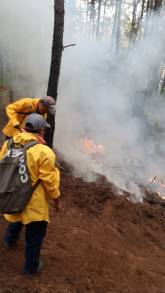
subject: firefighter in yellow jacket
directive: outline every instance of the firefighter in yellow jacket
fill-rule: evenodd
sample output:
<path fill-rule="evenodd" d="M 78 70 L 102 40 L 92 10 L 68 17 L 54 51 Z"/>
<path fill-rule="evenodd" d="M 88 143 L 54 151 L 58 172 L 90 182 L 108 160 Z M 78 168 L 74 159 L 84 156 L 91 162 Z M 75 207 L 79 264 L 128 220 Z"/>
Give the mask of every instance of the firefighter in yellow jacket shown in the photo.
<path fill-rule="evenodd" d="M 35 274 L 41 270 L 42 263 L 40 259 L 40 252 L 43 240 L 46 233 L 47 225 L 49 222 L 49 210 L 48 203 L 50 199 L 54 199 L 55 207 L 58 208 L 58 199 L 60 194 L 59 190 L 60 176 L 59 171 L 55 165 L 55 160 L 56 158 L 54 152 L 46 145 L 42 144 L 45 128 L 49 126 L 45 119 L 41 115 L 33 113 L 28 116 L 25 121 L 25 131 L 17 134 L 13 138 L 14 142 L 17 143 L 24 144 L 33 140 L 40 142 L 29 149 L 28 148 L 26 156 L 27 166 L 34 186 L 39 179 L 40 181 L 33 193 L 32 198 L 25 208 L 23 212 L 17 213 L 13 215 L 9 215 L 5 214 L 5 219 L 11 222 L 7 229 L 5 237 L 5 244 L 6 248 L 11 248 L 16 244 L 20 232 L 23 226 L 25 226 L 25 261 L 23 273 L 26 274 Z M 2 159 L 8 150 L 6 141 L 2 147 L 0 154 L 0 159 Z"/>
<path fill-rule="evenodd" d="M 37 113 L 42 115 L 46 118 L 47 113 L 54 114 L 55 110 L 55 101 L 52 97 L 48 96 L 42 99 L 40 98 L 23 98 L 13 103 L 9 104 L 6 108 L 6 112 L 9 119 L 8 123 L 6 125 L 2 131 L 5 135 L 7 137 L 11 137 L 20 132 L 21 132 L 24 125 L 25 120 L 26 116 L 32 113 Z"/>

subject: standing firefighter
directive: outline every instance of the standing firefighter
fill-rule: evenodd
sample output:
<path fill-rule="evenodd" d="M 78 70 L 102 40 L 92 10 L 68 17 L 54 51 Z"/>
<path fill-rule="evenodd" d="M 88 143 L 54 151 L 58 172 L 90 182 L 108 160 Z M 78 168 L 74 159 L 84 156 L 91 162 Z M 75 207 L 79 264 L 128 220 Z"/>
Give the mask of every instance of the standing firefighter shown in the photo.
<path fill-rule="evenodd" d="M 8 123 L 6 125 L 3 130 L 3 134 L 4 133 L 6 137 L 12 137 L 16 134 L 20 132 L 24 126 L 25 118 L 26 120 L 27 115 L 34 113 L 37 113 L 43 115 L 46 119 L 47 113 L 54 114 L 55 112 L 55 101 L 52 97 L 48 96 L 42 99 L 40 98 L 23 98 L 13 103 L 9 104 L 6 108 L 6 112 L 9 119 Z"/>
<path fill-rule="evenodd" d="M 49 208 L 48 203 L 50 199 L 54 199 L 55 207 L 57 210 L 59 202 L 58 199 L 60 194 L 59 189 L 60 175 L 58 170 L 55 166 L 55 154 L 49 147 L 41 143 L 45 130 L 49 126 L 45 119 L 41 115 L 33 113 L 26 117 L 24 131 L 15 135 L 12 140 L 12 145 L 15 145 L 14 154 L 16 157 L 16 146 L 26 146 L 30 142 L 36 142 L 35 144 L 26 150 L 26 166 L 33 186 L 35 186 L 30 200 L 25 207 L 22 212 L 10 213 L 4 215 L 6 220 L 10 222 L 5 235 L 5 248 L 12 248 L 17 242 L 22 227 L 25 226 L 25 260 L 23 272 L 25 274 L 35 274 L 41 270 L 42 264 L 40 257 L 40 252 L 47 228 L 47 224 L 49 223 Z M 9 156 L 9 153 L 12 153 L 12 146 L 6 141 L 3 146 L 0 153 L 0 158 L 1 162 Z M 23 172 L 22 172 L 24 168 L 20 165 L 19 173 L 25 179 Z"/>

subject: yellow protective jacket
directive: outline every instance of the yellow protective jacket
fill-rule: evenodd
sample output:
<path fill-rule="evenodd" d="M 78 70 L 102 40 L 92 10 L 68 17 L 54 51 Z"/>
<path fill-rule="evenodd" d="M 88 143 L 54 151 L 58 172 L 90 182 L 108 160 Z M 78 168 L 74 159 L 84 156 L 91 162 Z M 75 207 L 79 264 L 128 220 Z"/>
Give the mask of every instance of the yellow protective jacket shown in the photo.
<path fill-rule="evenodd" d="M 33 193 L 32 197 L 30 201 L 27 205 L 23 212 L 12 215 L 5 214 L 6 219 L 11 222 L 21 221 L 24 225 L 34 221 L 45 221 L 49 222 L 49 210 L 48 203 L 49 199 L 54 199 L 58 198 L 60 194 L 59 190 L 60 176 L 59 170 L 55 166 L 55 155 L 53 151 L 47 146 L 42 144 L 37 144 L 29 148 L 26 152 L 26 159 L 27 165 L 32 181 L 33 185 L 40 179 L 41 181 Z M 37 135 L 28 132 L 20 133 L 13 137 L 14 142 L 24 144 L 32 140 L 37 140 Z M 0 161 L 7 151 L 7 140 L 2 147 L 0 154 Z"/>
<path fill-rule="evenodd" d="M 19 125 L 21 129 L 22 128 L 24 127 L 24 120 L 28 114 L 36 112 L 38 103 L 39 103 L 40 98 L 23 98 L 11 104 L 9 104 L 6 108 L 6 112 L 9 119 L 8 123 L 6 125 L 2 131 L 6 136 L 11 137 L 17 134 L 21 132 L 18 129 L 14 128 L 16 125 Z"/>

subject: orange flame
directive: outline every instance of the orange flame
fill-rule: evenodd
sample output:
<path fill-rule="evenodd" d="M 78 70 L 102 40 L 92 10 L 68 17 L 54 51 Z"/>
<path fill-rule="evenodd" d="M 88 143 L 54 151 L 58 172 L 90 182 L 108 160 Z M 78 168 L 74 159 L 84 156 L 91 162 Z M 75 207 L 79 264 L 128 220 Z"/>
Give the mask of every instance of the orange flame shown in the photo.
<path fill-rule="evenodd" d="M 104 146 L 101 144 L 95 144 L 93 140 L 87 137 L 85 137 L 81 139 L 82 144 L 85 151 L 90 154 L 92 155 L 97 154 L 102 154 L 104 151 Z"/>

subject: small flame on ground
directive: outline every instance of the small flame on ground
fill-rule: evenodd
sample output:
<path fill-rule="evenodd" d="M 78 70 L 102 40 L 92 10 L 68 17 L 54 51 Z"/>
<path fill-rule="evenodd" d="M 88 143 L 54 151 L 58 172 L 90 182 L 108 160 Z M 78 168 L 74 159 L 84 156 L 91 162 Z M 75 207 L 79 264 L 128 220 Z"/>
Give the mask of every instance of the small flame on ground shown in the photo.
<path fill-rule="evenodd" d="M 85 137 L 81 139 L 81 144 L 83 148 L 84 152 L 90 155 L 93 161 L 93 162 L 98 163 L 100 164 L 102 159 L 102 156 L 104 152 L 104 146 L 101 144 L 97 144 L 93 141 L 94 140 L 87 137 Z"/>
<path fill-rule="evenodd" d="M 85 137 L 81 139 L 82 144 L 85 151 L 90 154 L 102 154 L 104 151 L 104 146 L 101 144 L 95 144 L 93 140 L 87 137 Z"/>
<path fill-rule="evenodd" d="M 150 182 L 150 184 L 154 184 L 154 189 L 157 189 L 156 194 L 163 199 L 165 199 L 165 187 L 165 183 L 157 178 L 157 176 L 152 177 L 154 178 L 150 178 L 149 177 L 148 182 Z M 164 194 L 162 194 L 162 190 L 163 188 L 163 192 Z M 160 190 L 161 188 L 161 192 Z"/>

